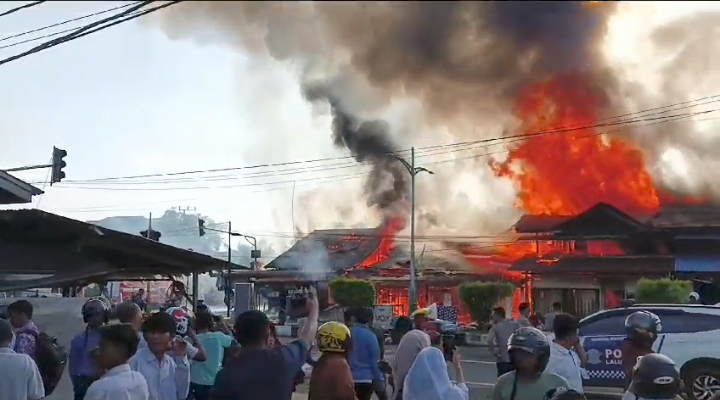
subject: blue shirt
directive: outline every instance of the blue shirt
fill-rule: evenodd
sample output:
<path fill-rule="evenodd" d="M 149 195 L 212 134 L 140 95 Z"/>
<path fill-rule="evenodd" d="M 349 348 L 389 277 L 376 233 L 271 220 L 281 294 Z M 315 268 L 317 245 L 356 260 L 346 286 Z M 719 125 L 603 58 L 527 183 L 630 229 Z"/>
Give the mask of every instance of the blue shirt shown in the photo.
<path fill-rule="evenodd" d="M 292 343 L 271 349 L 241 350 L 239 355 L 228 362 L 217 374 L 215 382 L 211 392 L 211 399 L 216 400 L 257 399 L 270 400 L 289 400 L 292 396 L 295 378 L 307 358 L 307 347 L 301 340 Z"/>
<path fill-rule="evenodd" d="M 99 348 L 100 335 L 98 329 L 87 329 L 77 334 L 72 340 L 70 344 L 70 350 L 68 356 L 68 370 L 71 380 L 76 377 L 81 377 L 98 378 L 103 374 L 97 366 L 91 354 L 95 350 Z"/>
<path fill-rule="evenodd" d="M 351 334 L 353 346 L 348 358 L 354 382 L 360 383 L 377 381 L 381 382 L 385 380 L 378 364 L 380 360 L 380 350 L 378 340 L 376 335 L 369 327 L 362 325 L 354 325 L 351 329 Z"/>
<path fill-rule="evenodd" d="M 146 347 L 139 350 L 128 362 L 132 370 L 140 373 L 145 379 L 147 384 L 150 400 L 183 400 L 187 398 L 189 390 L 190 379 L 189 364 L 185 356 L 178 363 L 170 356 L 165 354 L 161 361 Z"/>
<path fill-rule="evenodd" d="M 214 384 L 215 378 L 221 367 L 225 348 L 230 347 L 233 341 L 233 338 L 221 332 L 206 332 L 197 334 L 197 338 L 205 352 L 206 360 L 201 362 L 196 361 L 192 361 L 191 366 L 191 382 L 195 384 L 211 386 Z"/>

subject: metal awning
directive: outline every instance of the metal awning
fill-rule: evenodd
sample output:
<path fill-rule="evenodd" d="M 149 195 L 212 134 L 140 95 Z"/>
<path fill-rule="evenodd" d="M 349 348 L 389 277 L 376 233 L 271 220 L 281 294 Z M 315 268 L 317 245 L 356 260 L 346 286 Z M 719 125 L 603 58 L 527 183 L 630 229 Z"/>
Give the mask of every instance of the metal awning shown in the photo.
<path fill-rule="evenodd" d="M 687 256 L 683 257 L 677 256 L 675 262 L 675 271 L 678 272 L 703 273 L 716 273 L 720 272 L 720 256 Z"/>
<path fill-rule="evenodd" d="M 24 204 L 32 202 L 32 196 L 43 194 L 44 192 L 38 188 L 26 182 L 19 179 L 4 171 L 0 171 L 0 204 Z"/>

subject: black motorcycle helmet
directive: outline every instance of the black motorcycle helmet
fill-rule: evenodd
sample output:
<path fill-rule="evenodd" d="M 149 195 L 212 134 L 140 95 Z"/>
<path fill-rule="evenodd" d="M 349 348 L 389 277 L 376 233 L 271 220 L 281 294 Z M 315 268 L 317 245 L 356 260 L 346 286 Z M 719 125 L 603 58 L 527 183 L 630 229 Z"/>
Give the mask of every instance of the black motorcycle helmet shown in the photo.
<path fill-rule="evenodd" d="M 537 357 L 537 363 L 538 372 L 544 371 L 548 363 L 550 356 L 550 343 L 544 333 L 538 329 L 531 327 L 521 327 L 514 332 L 510 337 L 508 341 L 508 350 L 511 363 L 516 366 L 515 358 L 518 352 L 525 352 Z"/>
<path fill-rule="evenodd" d="M 662 354 L 653 353 L 638 358 L 638 360 L 633 370 L 632 380 L 628 390 L 639 398 L 656 399 L 672 399 L 681 392 L 681 382 L 679 373 L 673 360 Z"/>
<path fill-rule="evenodd" d="M 626 336 L 629 340 L 647 345 L 652 345 L 658 336 L 658 333 L 662 330 L 660 318 L 654 313 L 647 311 L 637 311 L 627 316 L 625 320 L 625 326 Z"/>
<path fill-rule="evenodd" d="M 104 317 L 104 323 L 108 323 L 110 311 L 110 307 L 108 303 L 99 298 L 91 298 L 83 305 L 81 311 L 84 323 L 88 323 L 91 317 L 98 314 L 102 314 Z"/>

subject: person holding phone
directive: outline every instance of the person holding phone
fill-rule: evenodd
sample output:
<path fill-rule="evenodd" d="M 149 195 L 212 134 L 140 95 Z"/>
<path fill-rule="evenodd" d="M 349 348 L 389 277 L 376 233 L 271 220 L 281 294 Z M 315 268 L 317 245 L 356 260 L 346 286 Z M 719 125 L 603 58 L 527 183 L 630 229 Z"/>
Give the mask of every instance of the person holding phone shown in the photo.
<path fill-rule="evenodd" d="M 234 326 L 235 338 L 240 345 L 239 353 L 230 359 L 218 373 L 210 393 L 213 400 L 231 400 L 241 398 L 271 400 L 287 400 L 291 398 L 296 375 L 306 361 L 308 350 L 313 342 L 318 328 L 319 306 L 315 293 L 311 290 L 304 302 L 308 317 L 299 332 L 299 340 L 273 348 L 267 347 L 271 324 L 266 314 L 257 310 L 249 310 L 237 316 Z"/>

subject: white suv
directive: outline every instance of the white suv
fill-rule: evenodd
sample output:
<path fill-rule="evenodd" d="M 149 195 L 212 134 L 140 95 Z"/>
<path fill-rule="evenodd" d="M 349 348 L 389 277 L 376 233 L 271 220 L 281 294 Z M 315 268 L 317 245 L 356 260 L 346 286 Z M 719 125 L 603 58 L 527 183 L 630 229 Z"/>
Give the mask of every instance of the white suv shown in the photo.
<path fill-rule="evenodd" d="M 673 359 L 680 369 L 680 373 L 691 399 L 696 400 L 708 400 L 714 392 L 720 390 L 720 306 L 690 305 L 636 304 L 629 307 L 604 310 L 591 315 L 581 320 L 579 329 L 582 342 L 588 356 L 587 376 L 584 385 L 591 392 L 598 392 L 592 388 L 610 389 L 623 387 L 625 375 L 622 363 L 621 343 L 624 338 L 624 320 L 631 313 L 642 310 L 653 312 L 660 317 L 662 329 L 654 345 L 654 350 Z"/>

